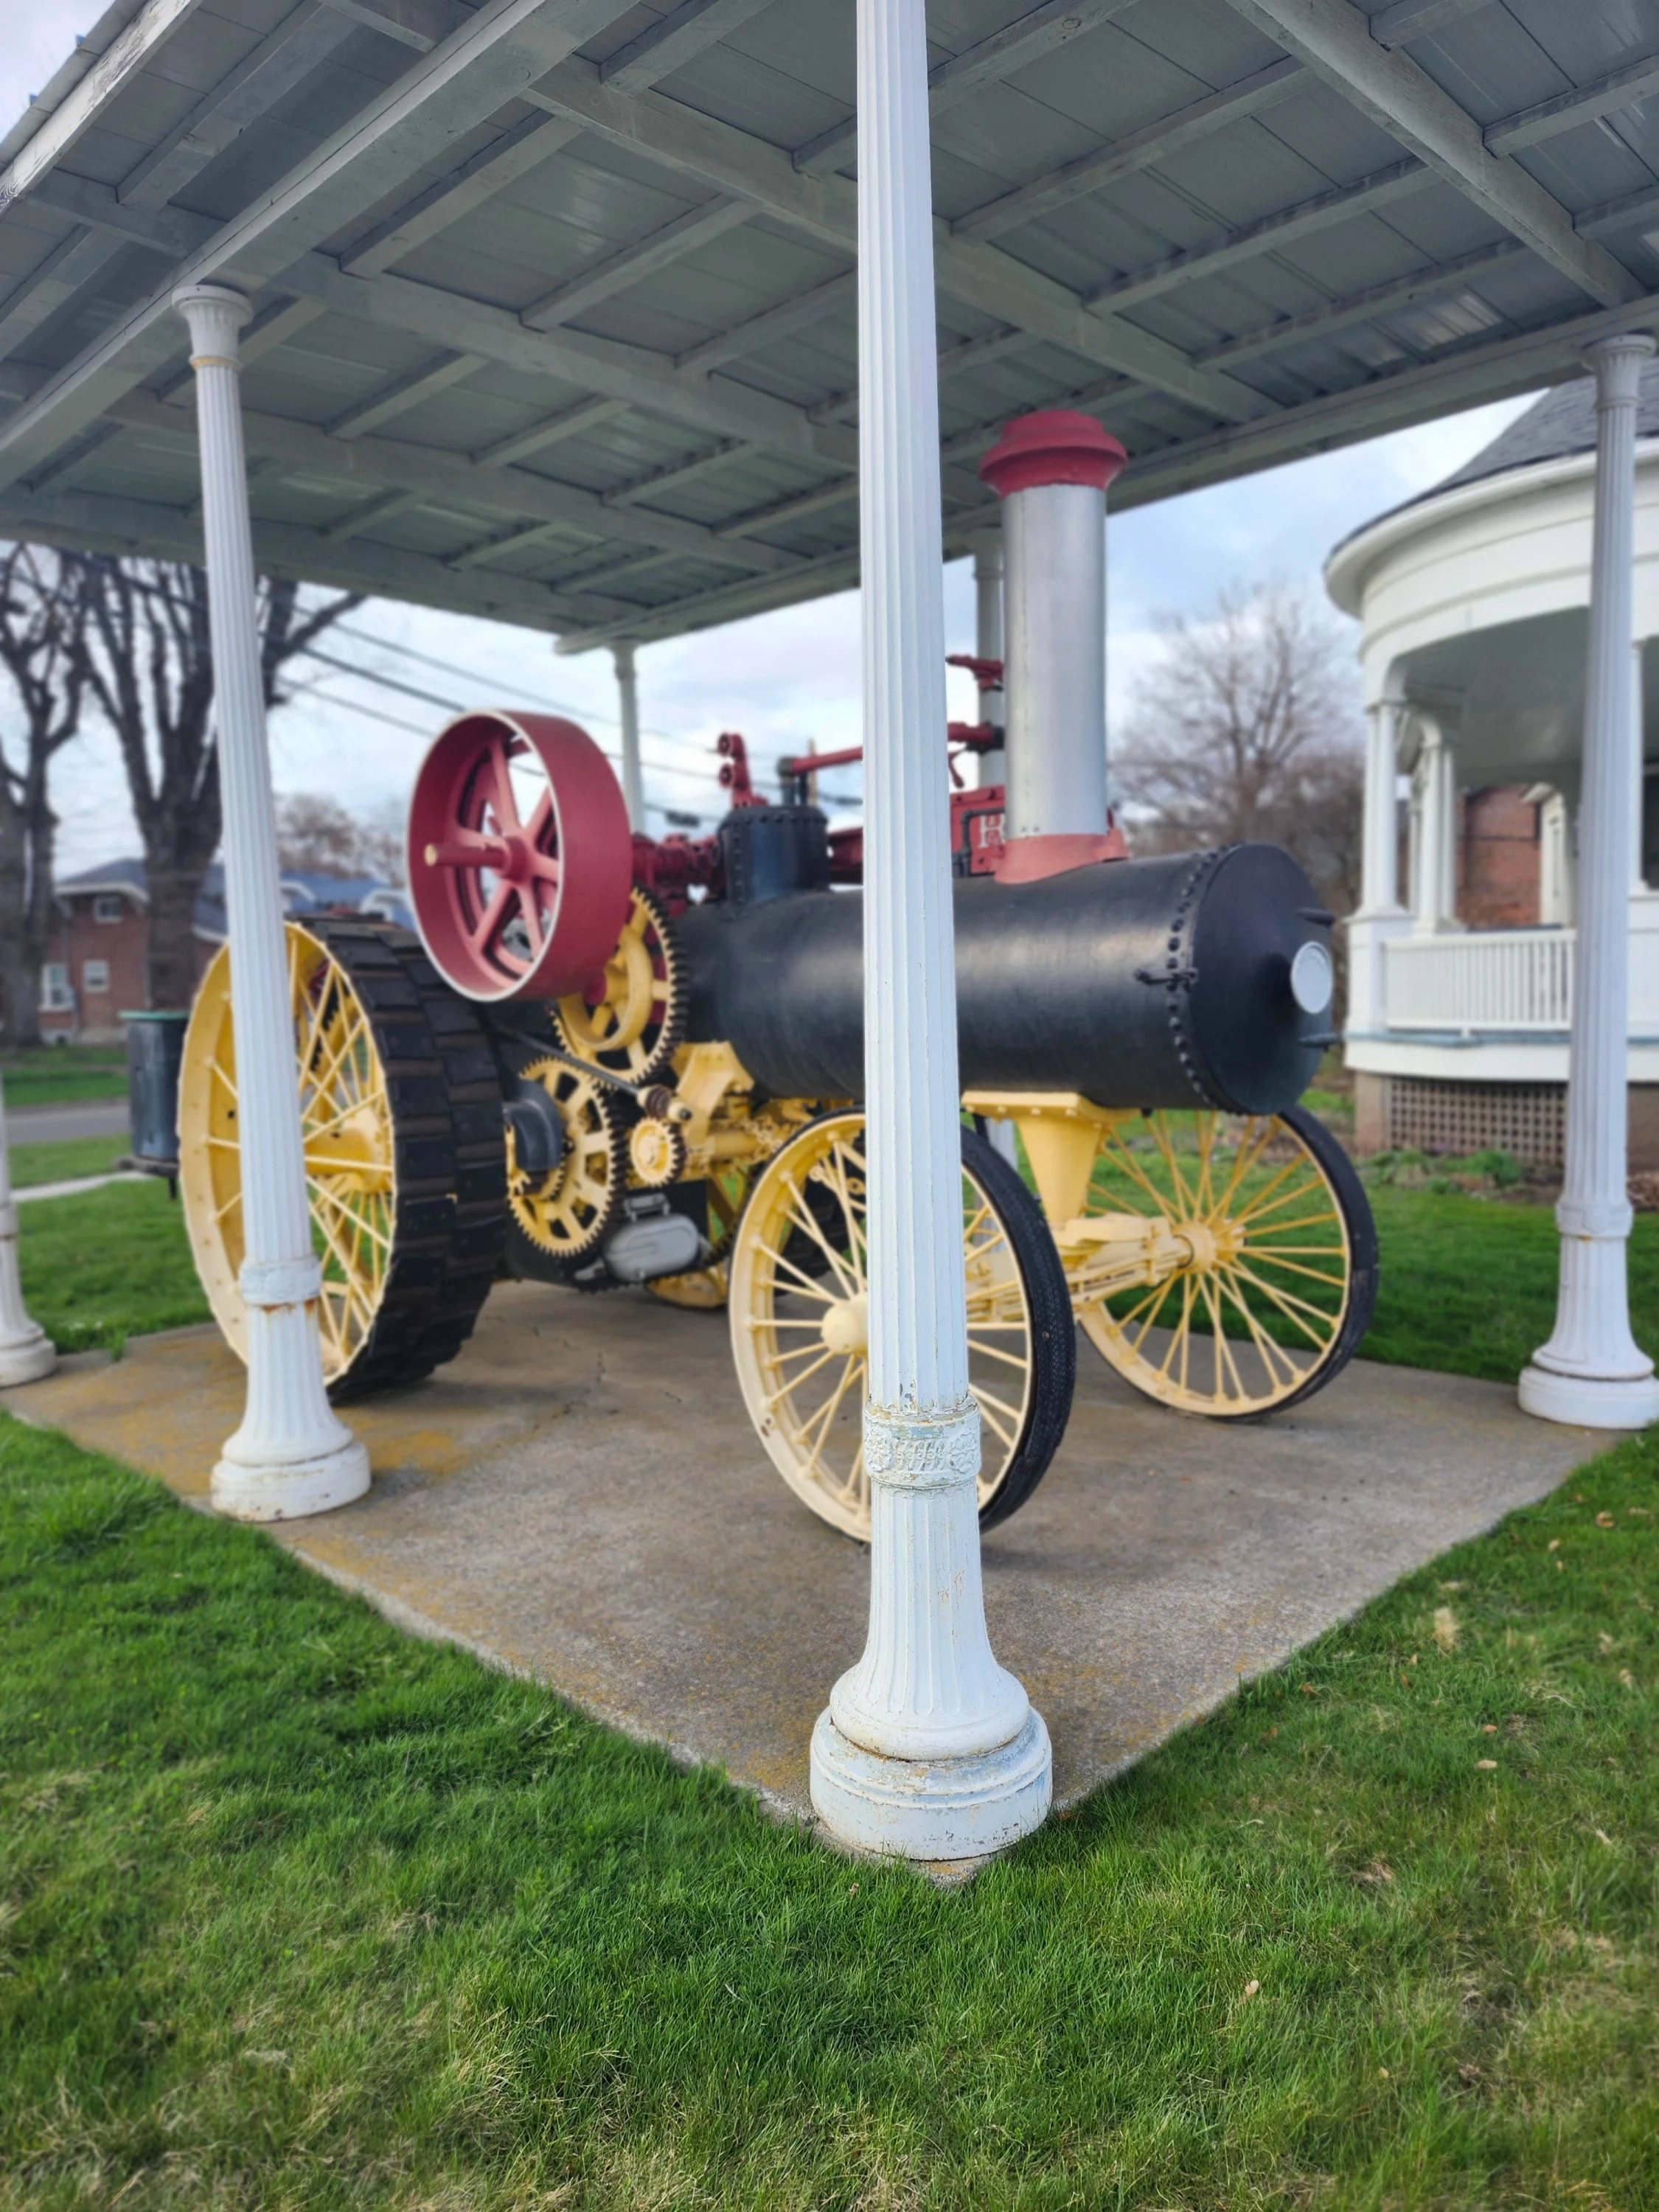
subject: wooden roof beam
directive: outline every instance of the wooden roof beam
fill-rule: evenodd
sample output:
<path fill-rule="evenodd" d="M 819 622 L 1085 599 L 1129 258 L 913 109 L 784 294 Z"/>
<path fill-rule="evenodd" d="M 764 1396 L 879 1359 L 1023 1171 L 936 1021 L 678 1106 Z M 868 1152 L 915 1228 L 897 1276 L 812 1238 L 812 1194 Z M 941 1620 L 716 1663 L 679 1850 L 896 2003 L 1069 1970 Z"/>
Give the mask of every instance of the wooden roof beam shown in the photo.
<path fill-rule="evenodd" d="M 1501 158 L 1649 98 L 1659 88 L 1659 55 L 1650 55 L 1594 81 L 1539 103 L 1486 129 L 1483 138 L 1488 153 Z"/>
<path fill-rule="evenodd" d="M 1263 357 L 1310 337 L 1317 337 L 1396 310 L 1454 287 L 1527 250 L 1516 240 L 1508 239 L 1299 313 L 1283 317 L 1261 330 L 1218 343 L 1198 356 L 1207 364 L 1218 365 Z"/>
<path fill-rule="evenodd" d="M 510 574 L 476 573 L 461 577 L 433 556 L 373 543 L 356 542 L 348 551 L 317 529 L 254 520 L 254 559 L 259 571 L 354 591 L 369 590 L 449 611 L 471 613 L 550 631 L 597 617 L 580 599 Z M 0 533 L 28 540 L 118 553 L 138 552 L 199 563 L 204 557 L 200 532 L 185 510 L 158 502 L 66 491 L 31 498 L 13 489 L 0 499 Z M 609 619 L 626 611 L 615 606 Z"/>
<path fill-rule="evenodd" d="M 476 14 L 348 119 L 323 143 L 169 272 L 165 283 L 124 313 L 0 429 L 0 485 L 17 479 L 179 351 L 173 293 L 179 284 L 220 278 L 256 291 L 360 211 L 404 183 L 430 160 L 627 11 L 629 0 L 485 0 Z"/>
<path fill-rule="evenodd" d="M 1228 0 L 1234 10 L 1311 69 L 1363 113 L 1595 301 L 1613 307 L 1639 295 L 1639 283 L 1609 252 L 1577 234 L 1567 210 L 1512 160 L 1497 158 L 1486 149 L 1480 125 L 1408 55 L 1378 45 L 1368 18 L 1349 0 Z"/>
<path fill-rule="evenodd" d="M 326 425 L 326 435 L 342 441 L 350 441 L 382 426 L 387 422 L 467 378 L 486 364 L 483 356 L 459 352 L 446 353 L 379 388 L 372 396 L 343 412 Z"/>
<path fill-rule="evenodd" d="M 577 58 L 550 72 L 524 96 L 550 112 L 574 117 L 596 136 L 752 204 L 787 226 L 853 256 L 857 249 L 856 186 L 843 177 L 801 175 L 787 155 L 765 141 L 657 94 L 625 96 L 600 83 L 597 69 Z M 1273 410 L 1272 401 L 1223 375 L 1196 370 L 1178 347 L 1109 314 L 1091 313 L 1074 292 L 990 243 L 952 238 L 944 224 L 935 225 L 936 276 L 941 289 L 970 307 L 1180 396 L 1200 411 L 1230 420 L 1250 419 Z"/>
<path fill-rule="evenodd" d="M 1002 81 L 1071 40 L 1091 31 L 1133 3 L 1132 0 L 1044 0 L 1019 19 L 933 67 L 929 73 L 930 109 L 934 118 L 988 86 Z M 851 115 L 794 150 L 793 164 L 801 172 L 824 173 L 843 167 L 856 148 L 856 117 Z"/>
<path fill-rule="evenodd" d="M 718 198 L 670 221 L 643 239 L 616 251 L 559 285 L 521 310 L 521 319 L 529 328 L 545 330 L 574 319 L 599 301 L 626 290 L 728 231 L 750 220 L 757 210 L 744 200 Z"/>
<path fill-rule="evenodd" d="M 25 193 L 61 160 L 202 4 L 202 0 L 150 0 L 21 147 L 0 177 L 0 212 Z"/>
<path fill-rule="evenodd" d="M 547 521 L 595 538 L 621 538 L 678 552 L 702 554 L 715 544 L 714 534 L 704 525 L 634 508 L 608 509 L 595 493 L 526 471 L 490 467 L 439 449 L 370 436 L 343 441 L 314 426 L 253 410 L 244 410 L 245 436 L 250 453 L 273 455 L 324 480 L 356 482 L 509 519 L 515 522 Z M 109 417 L 128 428 L 191 443 L 196 435 L 192 412 L 169 406 L 144 393 L 131 393 L 110 406 Z M 773 548 L 748 548 L 746 564 L 757 572 L 769 572 L 788 559 Z"/>
<path fill-rule="evenodd" d="M 772 5 L 772 0 L 681 0 L 653 25 L 608 58 L 601 66 L 602 77 L 625 93 L 647 89 Z"/>
<path fill-rule="evenodd" d="M 1243 262 L 1387 206 L 1434 180 L 1423 162 L 1409 158 L 1346 186 L 1336 187 L 1238 229 L 1213 244 L 1173 254 L 1159 263 L 1112 281 L 1090 299 L 1089 304 L 1119 308 L 1140 304 L 1170 289 L 1224 273 Z"/>
<path fill-rule="evenodd" d="M 340 266 L 350 275 L 378 275 L 487 201 L 494 194 L 544 162 L 580 135 L 578 125 L 537 113 L 522 121 L 452 174 L 434 183 L 375 227 L 340 258 Z"/>
<path fill-rule="evenodd" d="M 1228 88 L 1211 93 L 1089 155 L 1066 163 L 953 221 L 950 230 L 956 238 L 993 238 L 1101 191 L 1158 162 L 1183 148 L 1229 125 L 1265 112 L 1305 83 L 1306 73 L 1299 63 L 1287 56 Z"/>

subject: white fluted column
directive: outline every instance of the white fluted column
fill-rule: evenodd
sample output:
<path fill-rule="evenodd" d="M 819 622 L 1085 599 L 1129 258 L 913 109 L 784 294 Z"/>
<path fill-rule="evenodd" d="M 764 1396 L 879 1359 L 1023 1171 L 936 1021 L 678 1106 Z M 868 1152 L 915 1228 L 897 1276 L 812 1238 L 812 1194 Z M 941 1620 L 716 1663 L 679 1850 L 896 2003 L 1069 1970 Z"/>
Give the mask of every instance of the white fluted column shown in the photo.
<path fill-rule="evenodd" d="M 195 380 L 224 839 L 224 854 L 238 1080 L 248 1378 L 245 1416 L 212 1474 L 212 1503 L 229 1516 L 261 1522 L 288 1519 L 340 1506 L 368 1489 L 368 1454 L 330 1408 L 323 1382 L 317 1311 L 322 1277 L 312 1242 L 298 1096 L 294 1026 L 281 901 L 263 690 L 239 382 L 238 337 L 252 310 L 241 295 L 218 285 L 183 288 L 173 301 L 190 326 Z"/>
<path fill-rule="evenodd" d="M 1420 808 L 1413 886 L 1413 932 L 1419 935 L 1437 935 L 1455 926 L 1455 771 L 1451 750 L 1437 720 L 1423 716 L 1421 749 L 1415 776 Z"/>
<path fill-rule="evenodd" d="M 964 1860 L 1007 1844 L 1041 1824 L 1051 1799 L 1051 1756 L 1047 1732 L 1021 1685 L 994 1660 L 983 1619 L 975 1481 L 980 1455 L 978 1410 L 968 1389 L 948 806 L 939 746 L 945 719 L 941 531 L 926 31 L 923 0 L 858 0 L 860 401 L 866 823 L 864 899 L 870 1244 L 870 1395 L 863 1419 L 872 1517 L 869 1632 L 862 1659 L 836 1683 L 811 1739 L 812 1802 L 829 1831 L 853 1845 L 921 1861 Z"/>
<path fill-rule="evenodd" d="M 1659 1380 L 1630 1332 L 1626 1265 L 1632 1212 L 1626 1193 L 1630 848 L 1628 827 L 1635 722 L 1631 696 L 1634 523 L 1635 414 L 1643 364 L 1655 351 L 1651 337 L 1631 333 L 1599 342 L 1586 351 L 1596 380 L 1597 434 L 1588 668 L 1579 833 L 1577 957 L 1569 1064 L 1565 1176 L 1556 1215 L 1562 1244 L 1555 1330 L 1520 1377 L 1519 1401 L 1528 1412 L 1565 1423 L 1611 1428 L 1642 1426 L 1659 1419 Z"/>
<path fill-rule="evenodd" d="M 0 1388 L 8 1388 L 37 1380 L 52 1371 L 57 1364 L 58 1353 L 50 1339 L 27 1313 L 21 1291 L 17 1248 L 19 1221 L 12 1188 L 3 1097 L 0 1093 Z"/>
<path fill-rule="evenodd" d="M 974 539 L 974 576 L 975 590 L 975 659 L 1001 662 L 1005 659 L 1004 560 L 1000 532 L 986 532 Z M 980 684 L 978 698 L 979 720 L 1000 729 L 1006 727 L 1006 674 L 1004 685 Z M 1006 749 L 1001 748 L 980 756 L 979 784 L 982 787 L 1005 784 L 1006 773 Z M 998 1123 L 993 1126 L 998 1130 L 1012 1126 Z"/>
<path fill-rule="evenodd" d="M 1406 708 L 1403 700 L 1386 696 L 1369 708 L 1364 801 L 1361 903 L 1347 922 L 1350 951 L 1347 1024 L 1350 1036 L 1369 1036 L 1384 1034 L 1387 1025 L 1387 942 L 1406 933 L 1410 925 L 1399 896 L 1398 738 Z"/>
<path fill-rule="evenodd" d="M 646 826 L 635 643 L 623 641 L 611 647 L 619 691 L 622 755 L 622 783 L 630 824 L 635 834 L 646 834 Z"/>

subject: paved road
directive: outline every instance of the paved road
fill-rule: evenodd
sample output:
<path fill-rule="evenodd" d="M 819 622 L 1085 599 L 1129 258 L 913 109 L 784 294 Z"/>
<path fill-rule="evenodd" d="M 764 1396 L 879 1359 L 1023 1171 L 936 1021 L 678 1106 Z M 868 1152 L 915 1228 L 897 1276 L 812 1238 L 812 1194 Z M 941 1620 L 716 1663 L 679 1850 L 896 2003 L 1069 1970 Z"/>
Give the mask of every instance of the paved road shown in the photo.
<path fill-rule="evenodd" d="M 129 1106 L 125 1098 L 65 1103 L 7 1111 L 6 1120 L 9 1139 L 14 1145 L 127 1134 L 129 1128 Z"/>

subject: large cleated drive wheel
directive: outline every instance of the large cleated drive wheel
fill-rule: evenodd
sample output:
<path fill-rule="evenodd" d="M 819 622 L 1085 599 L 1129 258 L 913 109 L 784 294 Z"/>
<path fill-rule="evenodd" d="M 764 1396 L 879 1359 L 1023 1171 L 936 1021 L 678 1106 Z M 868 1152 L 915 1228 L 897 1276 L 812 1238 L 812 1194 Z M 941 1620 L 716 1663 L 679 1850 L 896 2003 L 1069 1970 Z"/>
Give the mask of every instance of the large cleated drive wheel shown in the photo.
<path fill-rule="evenodd" d="M 1378 1287 L 1376 1227 L 1362 1184 L 1341 1146 L 1312 1115 L 1296 1108 L 1279 1116 L 1238 1116 L 1206 1110 L 1126 1115 L 1102 1133 L 1091 1170 L 1087 1212 L 1166 1224 L 1181 1256 L 1105 1296 L 1090 1291 L 1088 1251 L 1069 1251 L 1065 1258 L 1078 1319 L 1097 1349 L 1130 1384 L 1147 1396 L 1180 1411 L 1224 1419 L 1251 1419 L 1292 1406 L 1331 1382 L 1356 1352 L 1369 1326 Z"/>
<path fill-rule="evenodd" d="M 454 1356 L 471 1333 L 498 1268 L 507 1216 L 501 1091 L 487 1043 L 471 1010 L 441 981 L 412 933 L 381 922 L 324 918 L 286 927 L 295 1051 L 313 1243 L 324 1271 L 319 1318 L 325 1375 L 336 1398 L 417 1381 Z M 217 955 L 204 978 L 186 1035 L 179 1095 L 181 1180 L 186 1222 L 198 1270 L 226 1340 L 246 1357 L 246 1318 L 239 1278 L 244 1251 L 237 1071 L 227 948 Z"/>
<path fill-rule="evenodd" d="M 781 1148 L 757 1176 L 732 1243 L 730 1315 L 735 1364 L 750 1414 L 776 1468 L 797 1495 L 831 1526 L 863 1540 L 870 1534 L 870 1499 L 860 1430 L 867 1384 L 866 1205 L 863 1114 L 842 1110 L 812 1122 Z M 962 1182 L 963 1249 L 967 1278 L 969 1384 L 982 1416 L 980 1522 L 987 1528 L 1012 1514 L 1040 1482 L 1066 1428 L 1075 1376 L 1076 1344 L 1062 1270 L 1041 1210 L 1015 1172 L 977 1134 L 963 1130 Z"/>

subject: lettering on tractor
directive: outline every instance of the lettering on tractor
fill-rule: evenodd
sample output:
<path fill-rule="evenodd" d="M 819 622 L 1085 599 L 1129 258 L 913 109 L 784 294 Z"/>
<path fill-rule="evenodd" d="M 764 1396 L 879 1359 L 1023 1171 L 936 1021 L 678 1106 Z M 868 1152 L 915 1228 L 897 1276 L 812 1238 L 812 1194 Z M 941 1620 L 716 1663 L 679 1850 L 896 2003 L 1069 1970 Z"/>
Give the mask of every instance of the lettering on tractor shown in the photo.
<path fill-rule="evenodd" d="M 870 1503 L 860 1439 L 867 1334 L 860 833 L 830 832 L 810 780 L 856 753 L 784 761 L 781 804 L 754 791 L 741 738 L 720 740 L 728 813 L 712 838 L 633 835 L 617 780 L 586 732 L 556 716 L 489 709 L 462 715 L 438 735 L 416 777 L 407 833 L 409 882 L 420 934 L 353 917 L 288 927 L 295 1036 L 329 1385 L 341 1398 L 420 1379 L 459 1351 L 497 1278 L 530 1279 L 595 1292 L 635 1285 L 681 1307 L 727 1310 L 735 1367 L 755 1428 L 781 1477 L 826 1522 L 866 1537 Z M 1133 860 L 1115 828 L 1079 866 L 1064 836 L 1004 845 L 1000 787 L 951 794 L 963 1131 L 961 1201 L 972 1387 L 982 1416 L 981 1522 L 1004 1520 L 1035 1490 L 1066 1431 L 1074 1382 L 1078 1331 L 1134 1388 L 1170 1407 L 1222 1419 L 1254 1419 L 1296 1403 L 1336 1375 L 1363 1338 L 1376 1294 L 1376 1237 L 1364 1193 L 1340 1146 L 1297 1103 L 1331 1037 L 1331 919 L 1289 855 L 1264 845 Z M 197 1265 L 229 1342 L 243 1332 L 236 1062 L 225 955 L 206 975 L 187 1033 L 180 1105 L 182 1183 Z M 1001 732 L 952 725 L 948 753 L 992 750 Z M 989 1133 L 1017 1130 L 1020 1168 Z"/>

